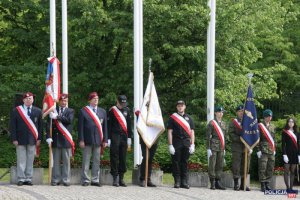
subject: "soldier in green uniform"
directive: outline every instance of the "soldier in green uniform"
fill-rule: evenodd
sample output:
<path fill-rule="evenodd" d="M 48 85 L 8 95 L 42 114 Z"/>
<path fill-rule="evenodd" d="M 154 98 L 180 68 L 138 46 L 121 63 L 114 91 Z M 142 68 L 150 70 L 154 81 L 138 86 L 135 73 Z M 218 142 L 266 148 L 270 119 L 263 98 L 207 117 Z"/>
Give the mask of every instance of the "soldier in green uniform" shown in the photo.
<path fill-rule="evenodd" d="M 260 137 L 260 142 L 258 146 L 259 149 L 257 153 L 258 160 L 259 174 L 259 179 L 261 183 L 261 191 L 269 190 L 271 189 L 269 185 L 271 179 L 273 174 L 273 171 L 275 163 L 275 153 L 276 155 L 275 146 L 275 127 L 271 122 L 273 114 L 271 110 L 267 109 L 263 111 L 263 115 L 264 119 L 262 123 L 259 123 Z"/>
<path fill-rule="evenodd" d="M 226 124 L 222 120 L 224 109 L 222 106 L 216 106 L 215 109 L 215 119 L 211 120 L 208 124 L 207 126 L 207 130 L 206 134 L 207 140 L 206 147 L 207 145 L 207 155 L 209 159 L 209 167 L 208 171 L 211 184 L 211 188 L 212 190 L 217 189 L 225 190 L 225 187 L 221 185 L 220 181 L 222 170 L 223 172 L 223 167 L 225 151 L 225 138 Z"/>
<path fill-rule="evenodd" d="M 241 140 L 240 138 L 242 129 L 241 123 L 242 121 L 244 110 L 244 105 L 240 105 L 236 108 L 237 118 L 233 119 L 229 125 L 229 129 L 228 131 L 230 138 L 231 142 L 232 160 L 232 171 L 234 182 L 234 190 L 238 191 L 239 189 L 243 190 L 244 188 L 244 178 L 241 178 L 241 186 L 239 186 L 239 178 L 244 176 L 244 161 L 245 155 L 244 150 L 245 152 L 245 146 Z M 248 156 L 247 172 L 248 174 L 250 163 L 250 156 Z M 250 191 L 250 187 L 246 187 L 246 191 Z M 252 152 L 252 150 L 250 150 L 250 155 Z"/>

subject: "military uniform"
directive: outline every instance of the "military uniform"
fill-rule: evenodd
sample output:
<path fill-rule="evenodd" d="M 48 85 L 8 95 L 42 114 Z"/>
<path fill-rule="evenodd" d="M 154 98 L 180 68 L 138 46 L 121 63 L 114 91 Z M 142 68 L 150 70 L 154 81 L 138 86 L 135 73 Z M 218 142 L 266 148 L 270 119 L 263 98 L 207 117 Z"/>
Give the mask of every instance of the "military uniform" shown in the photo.
<path fill-rule="evenodd" d="M 51 140 L 52 144 L 53 160 L 52 177 L 51 184 L 54 186 L 61 183 L 68 187 L 70 183 L 70 160 L 72 153 L 74 142 L 71 140 L 72 143 L 70 143 L 60 128 L 59 125 L 54 122 L 55 118 L 52 122 L 52 138 Z M 57 110 L 58 116 L 56 117 L 57 121 L 61 123 L 68 131 L 71 135 L 73 127 L 72 125 L 74 117 L 74 110 L 70 108 L 66 107 L 59 107 L 58 105 Z M 50 117 L 48 121 L 47 132 L 47 141 L 50 137 Z M 61 162 L 63 163 L 61 167 Z"/>
<path fill-rule="evenodd" d="M 178 185 L 180 182 L 180 187 L 183 187 L 188 189 L 189 185 L 187 184 L 188 174 L 188 169 L 187 167 L 190 154 L 191 138 L 184 128 L 177 123 L 172 117 L 170 117 L 168 123 L 168 127 L 167 125 L 168 130 L 172 130 L 172 146 L 173 144 L 175 150 L 175 154 L 173 155 L 172 156 L 172 167 L 173 171 L 172 172 L 175 182 L 175 188 L 179 187 Z M 195 129 L 194 123 L 191 117 L 187 114 L 180 115 L 179 113 L 176 113 L 182 117 L 182 120 L 185 120 L 189 125 L 191 130 Z M 180 100 L 179 103 L 176 104 L 180 104 Z"/>
<path fill-rule="evenodd" d="M 119 175 L 119 185 L 123 186 L 127 186 L 126 185 L 123 180 L 124 176 L 124 174 L 127 170 L 126 165 L 126 159 L 128 144 L 128 137 L 131 141 L 132 134 L 131 121 L 130 111 L 128 107 L 120 108 L 116 106 L 113 107 L 115 108 L 111 108 L 108 114 L 108 137 L 111 141 L 110 150 L 111 172 L 112 175 L 115 181 L 115 186 L 117 186 L 116 181 L 116 180 Z M 113 109 L 114 109 L 118 110 L 120 115 L 123 115 L 125 120 L 124 124 L 124 126 L 126 122 L 127 127 L 127 131 L 126 133 L 124 129 L 118 120 L 116 114 L 115 114 Z M 118 97 L 122 97 L 121 96 L 126 100 L 128 99 L 127 98 L 125 99 L 125 95 L 121 95 Z M 118 99 L 118 101 L 122 101 L 122 99 Z"/>
<path fill-rule="evenodd" d="M 24 184 L 27 185 L 32 185 L 33 167 L 34 157 L 36 153 L 36 145 L 37 141 L 42 141 L 42 132 L 43 128 L 42 117 L 42 113 L 41 109 L 31 105 L 28 107 L 24 104 L 13 109 L 10 118 L 10 129 L 11 139 L 13 142 L 17 141 L 19 145 L 16 145 L 17 159 L 17 173 L 18 185 L 20 186 Z M 36 139 L 34 134 L 29 127 L 29 120 L 31 120 L 37 131 Z M 29 97 L 33 97 L 33 93 L 28 92 L 23 95 L 23 99 Z M 24 118 L 28 118 L 29 117 L 28 121 L 24 120 Z"/>
<path fill-rule="evenodd" d="M 270 188 L 269 184 L 273 175 L 273 173 L 275 162 L 275 156 L 276 152 L 274 151 L 273 150 L 268 140 L 263 133 L 261 128 L 259 128 L 260 132 L 260 142 L 258 146 L 259 151 L 261 152 L 261 156 L 258 160 L 259 174 L 259 179 L 262 184 L 262 190 L 265 189 L 269 190 Z M 275 143 L 275 127 L 271 122 L 268 127 L 265 122 L 261 122 L 266 128 L 269 132 Z M 264 116 L 265 118 L 265 114 L 264 112 Z"/>
<path fill-rule="evenodd" d="M 238 184 L 238 180 L 239 178 L 244 176 L 244 170 L 245 146 L 241 140 L 240 137 L 241 133 L 241 129 L 237 127 L 233 121 L 229 124 L 229 126 L 228 131 L 231 142 L 232 162 L 232 172 L 234 180 L 235 185 L 234 189 L 237 190 L 245 188 L 243 186 L 244 180 L 242 177 L 241 181 L 241 185 L 239 188 Z M 248 156 L 247 167 L 247 173 L 249 172 L 250 160 L 251 156 Z M 237 122 L 241 125 L 241 120 L 243 119 L 236 118 Z"/>

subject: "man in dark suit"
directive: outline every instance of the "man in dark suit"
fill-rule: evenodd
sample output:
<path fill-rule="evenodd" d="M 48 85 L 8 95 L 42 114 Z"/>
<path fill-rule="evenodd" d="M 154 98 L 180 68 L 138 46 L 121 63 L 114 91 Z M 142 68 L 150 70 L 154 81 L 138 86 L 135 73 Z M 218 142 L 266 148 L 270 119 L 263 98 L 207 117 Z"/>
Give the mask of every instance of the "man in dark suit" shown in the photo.
<path fill-rule="evenodd" d="M 25 104 L 16 107 L 13 110 L 10 117 L 10 127 L 11 139 L 13 143 L 16 147 L 17 155 L 17 170 L 18 186 L 27 185 L 32 185 L 33 168 L 33 164 L 34 158 L 36 151 L 36 147 L 39 146 L 42 139 L 42 110 L 32 105 L 34 100 L 32 92 L 28 92 L 23 95 L 23 103 Z"/>
<path fill-rule="evenodd" d="M 73 141 L 72 135 L 72 124 L 74 117 L 74 110 L 67 107 L 68 103 L 68 94 L 61 94 L 59 101 L 59 105 L 54 112 L 50 112 L 50 117 L 48 121 L 47 132 L 47 142 L 49 146 L 52 145 L 53 159 L 52 177 L 51 184 L 53 186 L 59 185 L 61 181 L 64 186 L 70 186 L 70 158 L 75 149 L 75 145 Z M 52 138 L 50 135 L 50 124 L 52 124 Z M 61 170 L 61 160 L 63 164 Z M 52 123 L 50 123 L 50 119 L 52 119 Z"/>
<path fill-rule="evenodd" d="M 127 148 L 131 146 L 131 138 L 132 134 L 131 123 L 130 111 L 127 105 L 127 97 L 124 95 L 119 95 L 117 99 L 117 105 L 112 107 L 109 112 L 108 116 L 108 120 L 109 140 L 111 140 L 110 151 L 111 169 L 111 173 L 113 177 L 113 186 L 119 186 L 127 187 L 123 179 L 126 171 L 126 162 Z M 119 182 L 116 180 L 119 175 Z"/>
<path fill-rule="evenodd" d="M 80 149 L 81 147 L 83 151 L 82 174 L 81 173 L 82 181 L 82 186 L 88 186 L 90 182 L 94 186 L 101 186 L 100 179 L 100 156 L 101 148 L 105 148 L 107 144 L 107 120 L 106 111 L 98 106 L 99 98 L 97 92 L 93 92 L 89 94 L 89 105 L 82 108 L 79 113 L 78 126 L 78 137 Z M 92 156 L 92 174 L 91 181 L 88 175 L 90 164 L 90 158 Z"/>

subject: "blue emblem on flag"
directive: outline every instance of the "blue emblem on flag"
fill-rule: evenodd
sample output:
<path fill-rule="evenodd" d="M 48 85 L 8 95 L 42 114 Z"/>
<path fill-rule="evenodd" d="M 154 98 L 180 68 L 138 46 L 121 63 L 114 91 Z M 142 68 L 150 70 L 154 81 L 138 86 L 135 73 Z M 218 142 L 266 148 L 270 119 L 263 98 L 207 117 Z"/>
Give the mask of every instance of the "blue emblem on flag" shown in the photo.
<path fill-rule="evenodd" d="M 244 113 L 242 123 L 242 130 L 241 135 L 240 137 L 242 141 L 248 149 L 252 149 L 258 144 L 260 136 L 260 133 L 258 127 L 258 122 L 257 118 L 256 107 L 254 101 L 251 85 L 249 85 L 247 95 L 246 101 L 244 109 Z"/>

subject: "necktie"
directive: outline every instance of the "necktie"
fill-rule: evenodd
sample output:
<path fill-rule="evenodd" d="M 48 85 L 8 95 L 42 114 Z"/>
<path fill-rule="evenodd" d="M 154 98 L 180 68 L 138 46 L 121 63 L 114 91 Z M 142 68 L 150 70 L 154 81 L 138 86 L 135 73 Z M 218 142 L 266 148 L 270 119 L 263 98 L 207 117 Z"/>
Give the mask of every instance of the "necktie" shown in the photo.
<path fill-rule="evenodd" d="M 27 107 L 27 115 L 30 116 L 31 114 L 30 107 Z"/>
<path fill-rule="evenodd" d="M 93 109 L 93 110 L 96 114 L 96 109 L 94 108 Z"/>
<path fill-rule="evenodd" d="M 63 111 L 63 107 L 61 107 L 60 111 L 60 115 L 62 115 Z"/>

